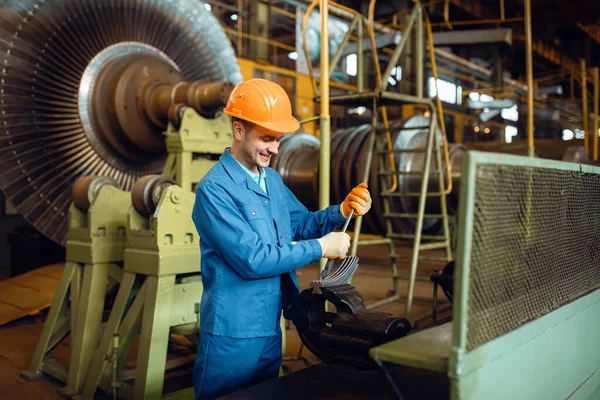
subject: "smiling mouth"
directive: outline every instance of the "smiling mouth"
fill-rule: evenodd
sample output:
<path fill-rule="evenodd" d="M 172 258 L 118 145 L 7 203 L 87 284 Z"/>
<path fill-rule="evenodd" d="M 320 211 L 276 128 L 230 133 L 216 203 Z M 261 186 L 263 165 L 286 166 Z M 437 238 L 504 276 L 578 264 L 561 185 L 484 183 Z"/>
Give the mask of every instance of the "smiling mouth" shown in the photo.
<path fill-rule="evenodd" d="M 269 160 L 271 156 L 270 155 L 266 155 L 260 154 L 261 158 L 265 160 Z"/>

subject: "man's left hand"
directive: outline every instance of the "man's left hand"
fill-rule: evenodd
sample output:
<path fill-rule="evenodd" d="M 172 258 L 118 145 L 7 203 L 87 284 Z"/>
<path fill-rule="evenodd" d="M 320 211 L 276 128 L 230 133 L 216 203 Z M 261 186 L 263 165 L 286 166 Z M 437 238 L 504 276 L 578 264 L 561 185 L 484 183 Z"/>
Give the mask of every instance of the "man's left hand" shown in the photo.
<path fill-rule="evenodd" d="M 370 194 L 368 190 L 368 184 L 362 183 L 357 186 L 349 193 L 344 201 L 341 205 L 341 212 L 345 219 L 349 214 L 351 209 L 354 209 L 353 217 L 366 214 L 370 210 L 372 202 Z"/>

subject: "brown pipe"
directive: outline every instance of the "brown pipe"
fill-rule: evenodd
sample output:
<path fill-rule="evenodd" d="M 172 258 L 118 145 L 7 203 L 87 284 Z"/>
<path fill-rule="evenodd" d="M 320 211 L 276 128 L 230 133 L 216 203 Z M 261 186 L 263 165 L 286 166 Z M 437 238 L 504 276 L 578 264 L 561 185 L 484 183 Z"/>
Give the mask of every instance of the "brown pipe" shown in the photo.
<path fill-rule="evenodd" d="M 185 82 L 181 82 L 174 84 L 157 84 L 152 81 L 147 81 L 141 90 L 145 95 L 141 97 L 139 107 L 147 114 L 148 118 L 158 126 L 164 126 L 168 118 L 168 112 L 170 107 L 175 104 L 185 104 L 193 108 L 200 114 L 206 117 L 210 117 L 217 111 L 221 110 L 225 105 L 234 86 L 231 82 L 207 82 L 203 81 Z"/>

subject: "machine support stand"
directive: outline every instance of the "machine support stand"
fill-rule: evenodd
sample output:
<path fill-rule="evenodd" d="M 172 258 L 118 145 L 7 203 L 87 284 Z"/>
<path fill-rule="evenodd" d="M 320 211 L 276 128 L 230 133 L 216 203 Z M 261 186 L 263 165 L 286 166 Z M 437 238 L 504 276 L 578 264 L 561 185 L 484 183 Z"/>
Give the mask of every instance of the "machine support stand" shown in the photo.
<path fill-rule="evenodd" d="M 71 398 L 81 391 L 88 373 L 93 353 L 97 346 L 102 330 L 102 321 L 105 303 L 105 296 L 112 286 L 106 284 L 109 276 L 115 284 L 119 284 L 123 272 L 119 265 L 123 260 L 126 218 L 130 202 L 128 192 L 120 190 L 114 180 L 104 177 L 87 176 L 79 179 L 73 186 L 73 201 L 69 210 L 69 228 L 67 244 L 67 260 L 40 338 L 28 370 L 20 375 L 25 379 L 33 379 L 46 373 L 67 384 L 58 391 L 61 396 Z M 69 365 L 63 365 L 51 355 L 51 351 L 70 334 L 71 351 Z"/>

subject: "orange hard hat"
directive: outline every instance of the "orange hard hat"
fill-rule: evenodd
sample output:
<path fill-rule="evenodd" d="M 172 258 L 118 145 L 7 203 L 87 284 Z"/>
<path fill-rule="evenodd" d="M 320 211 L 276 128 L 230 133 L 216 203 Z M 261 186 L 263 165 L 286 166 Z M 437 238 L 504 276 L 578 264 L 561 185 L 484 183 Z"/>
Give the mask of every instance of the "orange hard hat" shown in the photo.
<path fill-rule="evenodd" d="M 238 84 L 232 91 L 224 110 L 225 114 L 253 123 L 272 131 L 281 133 L 294 132 L 299 129 L 300 125 L 298 121 L 292 114 L 291 104 L 288 95 L 281 86 L 269 80 L 254 78 Z"/>

